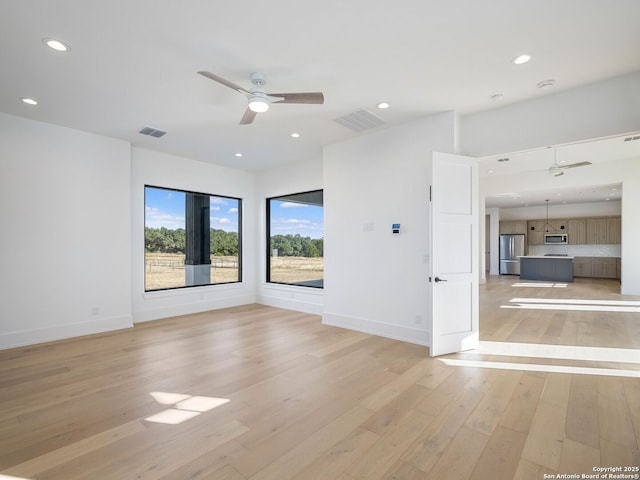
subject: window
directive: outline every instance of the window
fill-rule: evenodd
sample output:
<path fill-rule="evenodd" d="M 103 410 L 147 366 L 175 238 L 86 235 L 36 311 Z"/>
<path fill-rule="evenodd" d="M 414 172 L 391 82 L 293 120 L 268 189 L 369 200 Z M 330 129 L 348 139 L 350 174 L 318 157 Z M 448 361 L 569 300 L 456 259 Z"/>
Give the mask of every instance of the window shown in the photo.
<path fill-rule="evenodd" d="M 323 288 L 323 190 L 281 196 L 267 199 L 267 282 L 319 288 Z"/>
<path fill-rule="evenodd" d="M 242 278 L 241 257 L 241 222 L 242 200 L 237 198 L 218 196 L 150 186 L 145 186 L 145 291 L 239 282 Z"/>

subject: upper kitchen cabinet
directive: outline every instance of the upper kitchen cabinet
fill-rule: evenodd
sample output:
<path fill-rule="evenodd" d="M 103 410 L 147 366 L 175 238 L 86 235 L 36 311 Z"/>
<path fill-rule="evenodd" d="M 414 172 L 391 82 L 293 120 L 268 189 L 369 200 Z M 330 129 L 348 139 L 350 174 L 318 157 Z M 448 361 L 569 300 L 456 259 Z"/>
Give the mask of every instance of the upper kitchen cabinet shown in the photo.
<path fill-rule="evenodd" d="M 544 245 L 545 221 L 543 220 L 531 220 L 527 222 L 527 233 L 528 245 Z"/>
<path fill-rule="evenodd" d="M 549 233 L 567 233 L 568 229 L 567 226 L 569 221 L 560 219 L 550 219 L 547 224 L 547 228 L 545 230 Z"/>
<path fill-rule="evenodd" d="M 587 244 L 607 244 L 608 235 L 607 234 L 607 218 L 589 218 L 586 222 Z"/>
<path fill-rule="evenodd" d="M 586 219 L 572 219 L 567 222 L 568 243 L 574 245 L 581 245 L 587 243 L 586 224 Z"/>
<path fill-rule="evenodd" d="M 621 217 L 609 217 L 607 218 L 588 218 L 586 221 L 587 244 L 621 244 Z"/>
<path fill-rule="evenodd" d="M 524 220 L 519 220 L 517 221 L 500 221 L 499 226 L 499 230 L 500 234 L 527 234 L 527 222 Z"/>
<path fill-rule="evenodd" d="M 608 244 L 621 244 L 621 217 L 613 217 L 611 218 L 607 218 L 607 224 Z"/>

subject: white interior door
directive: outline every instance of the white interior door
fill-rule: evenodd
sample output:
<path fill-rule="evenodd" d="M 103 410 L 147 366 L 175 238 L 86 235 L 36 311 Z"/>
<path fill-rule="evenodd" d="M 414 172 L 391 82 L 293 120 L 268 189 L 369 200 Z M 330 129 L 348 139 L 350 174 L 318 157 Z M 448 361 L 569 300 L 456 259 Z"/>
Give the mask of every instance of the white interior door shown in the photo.
<path fill-rule="evenodd" d="M 431 303 L 431 332 L 430 355 L 436 356 L 476 348 L 479 342 L 479 311 L 478 294 L 479 290 L 478 199 L 478 168 L 476 159 L 457 155 L 434 152 L 432 166 L 431 209 L 431 275 L 429 284 Z"/>

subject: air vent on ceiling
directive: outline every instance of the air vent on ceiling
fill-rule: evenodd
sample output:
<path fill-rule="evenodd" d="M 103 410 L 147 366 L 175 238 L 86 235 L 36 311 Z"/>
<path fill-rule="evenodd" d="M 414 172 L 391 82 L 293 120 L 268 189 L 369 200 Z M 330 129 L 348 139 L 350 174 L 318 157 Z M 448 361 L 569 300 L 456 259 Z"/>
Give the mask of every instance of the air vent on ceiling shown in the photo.
<path fill-rule="evenodd" d="M 506 158 L 501 158 L 496 161 L 500 162 L 506 162 L 510 161 L 510 159 L 505 157 Z"/>
<path fill-rule="evenodd" d="M 344 116 L 334 119 L 335 122 L 355 132 L 360 132 L 382 126 L 386 124 L 383 120 L 364 109 L 359 110 Z"/>
<path fill-rule="evenodd" d="M 634 141 L 640 139 L 640 136 L 635 136 L 631 137 L 628 137 L 624 139 L 625 142 L 632 141 Z"/>
<path fill-rule="evenodd" d="M 147 126 L 138 131 L 141 134 L 151 136 L 157 138 L 164 136 L 167 132 L 162 130 L 157 129 L 152 127 Z"/>

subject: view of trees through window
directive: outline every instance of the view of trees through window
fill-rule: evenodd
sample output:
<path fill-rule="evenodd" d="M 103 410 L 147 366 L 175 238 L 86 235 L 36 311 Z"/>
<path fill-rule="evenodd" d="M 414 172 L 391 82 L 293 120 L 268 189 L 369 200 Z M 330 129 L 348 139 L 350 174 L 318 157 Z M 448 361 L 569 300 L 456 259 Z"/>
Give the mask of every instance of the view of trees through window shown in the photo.
<path fill-rule="evenodd" d="M 323 190 L 288 195 L 267 199 L 268 250 L 267 261 L 267 282 L 322 288 L 324 272 L 323 261 Z"/>
<path fill-rule="evenodd" d="M 149 186 L 145 186 L 145 291 L 224 283 L 241 282 L 241 199 Z"/>

